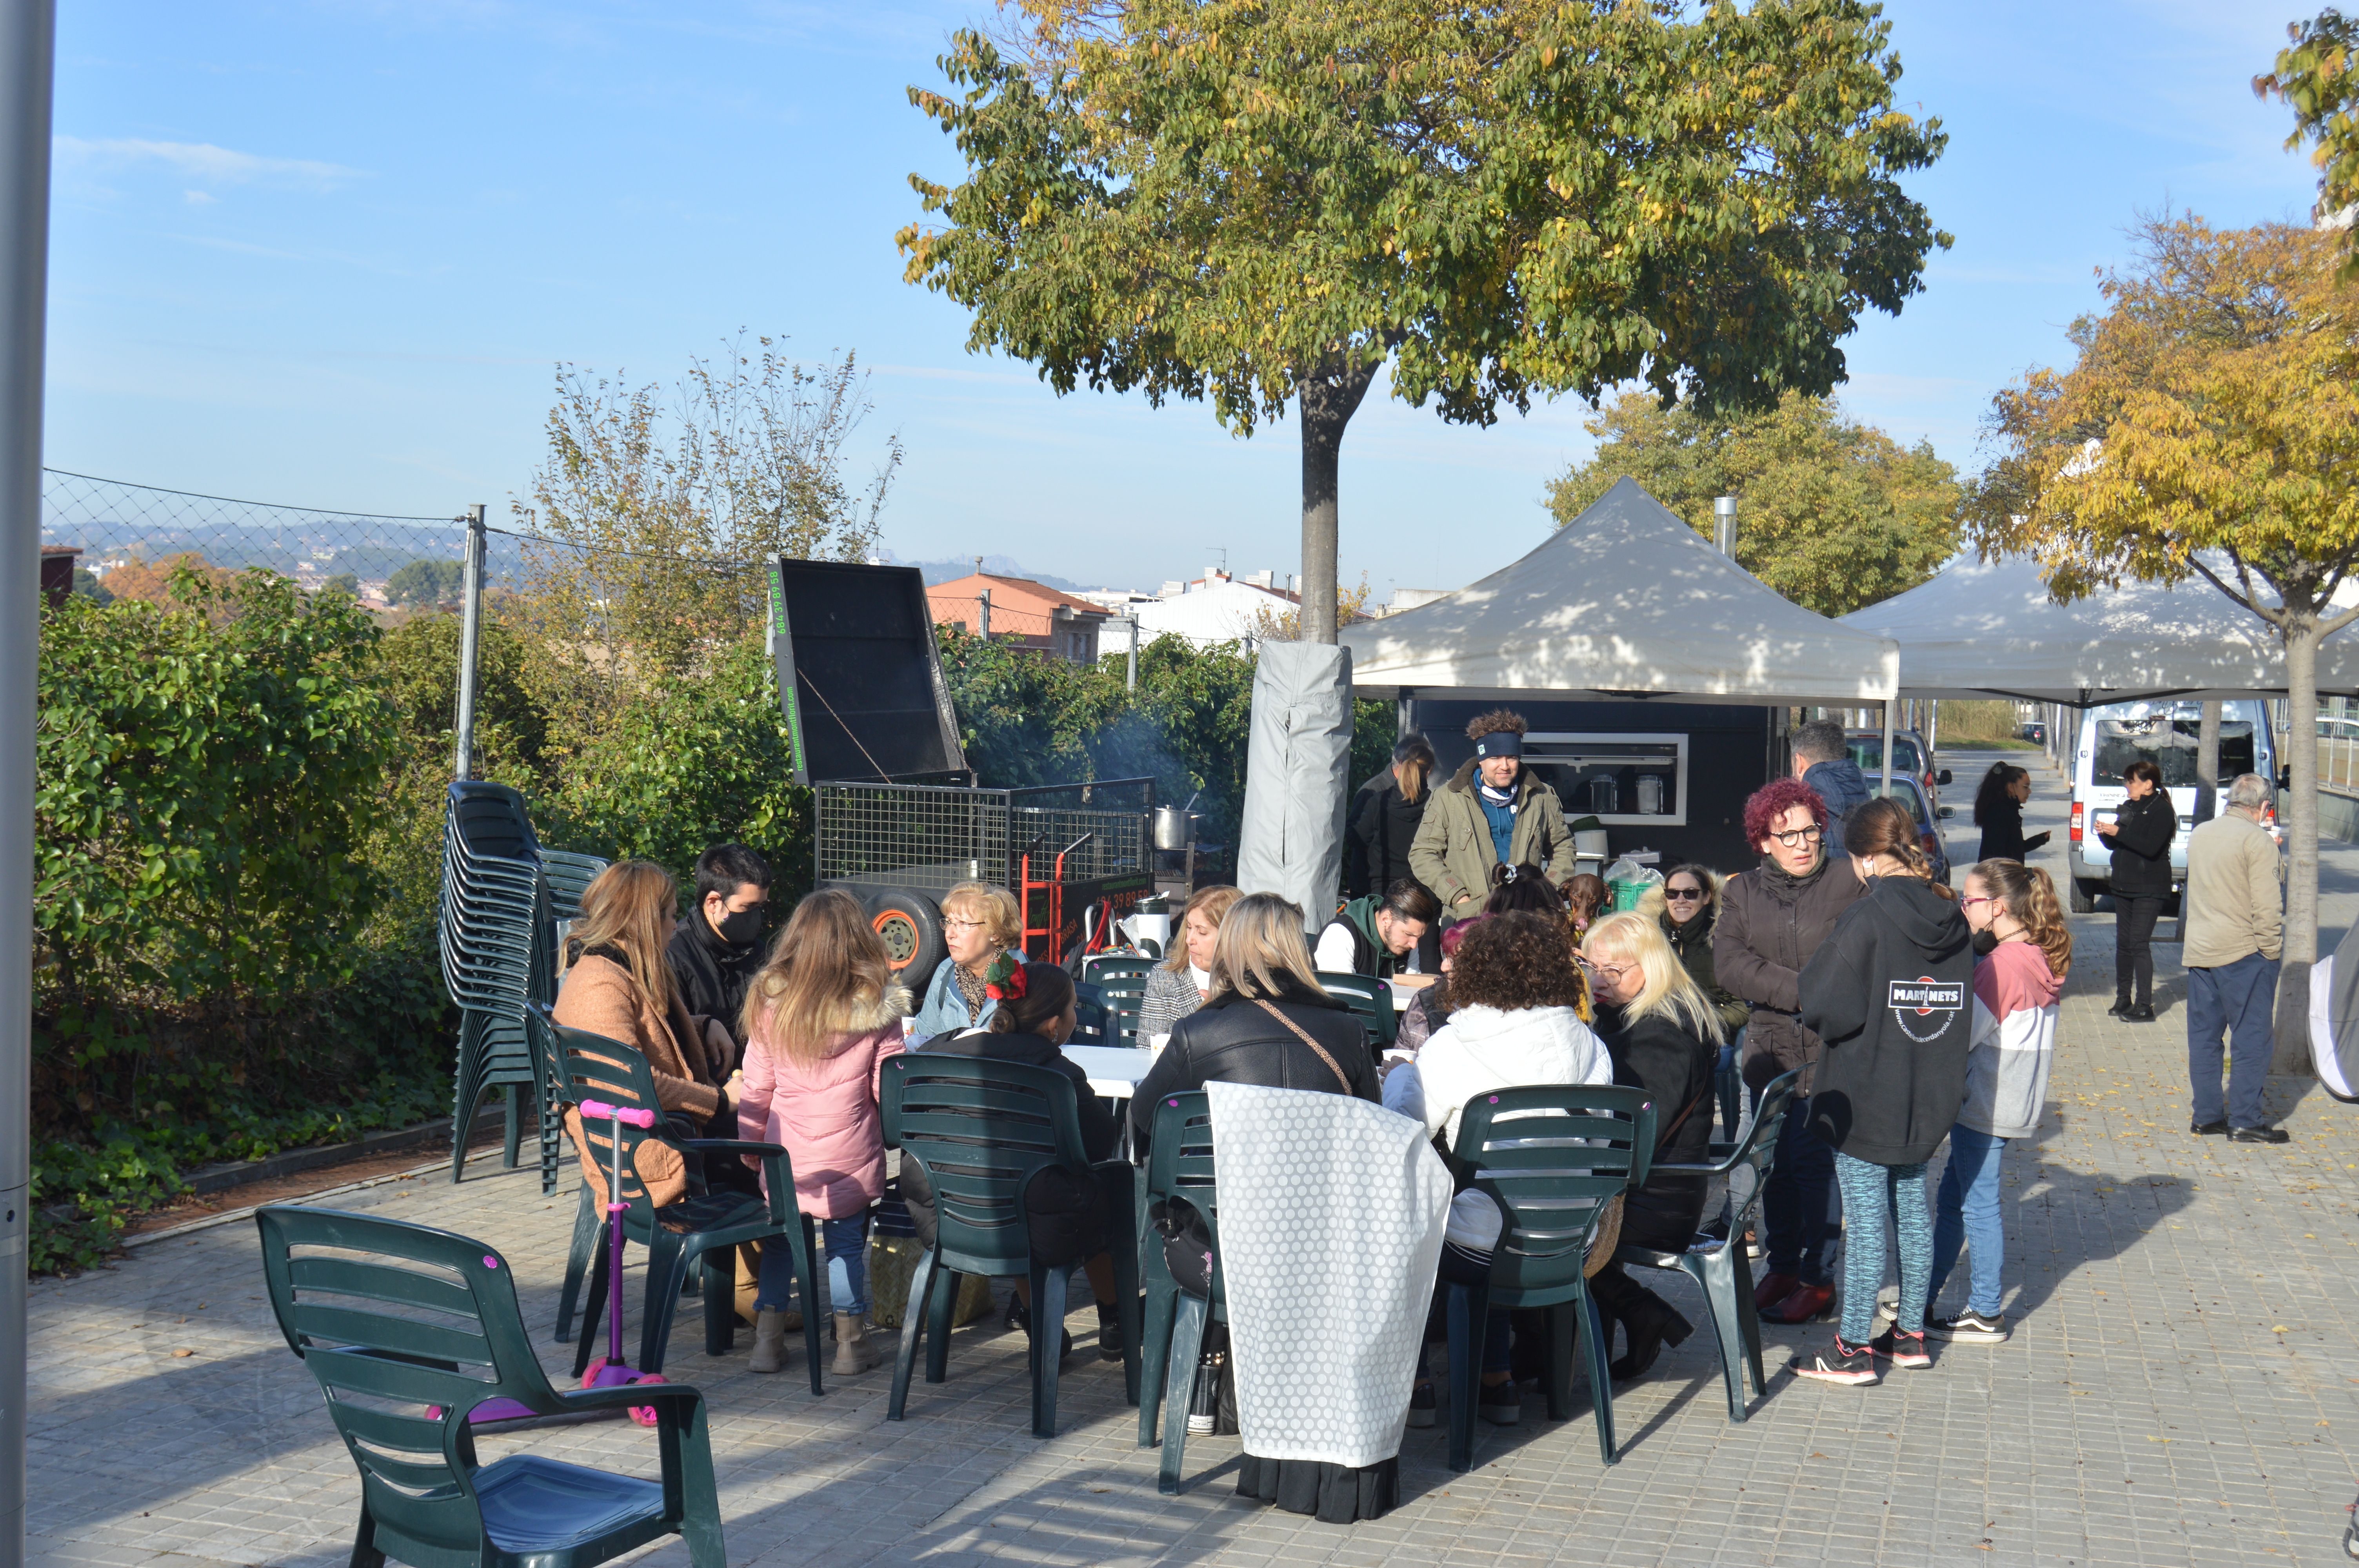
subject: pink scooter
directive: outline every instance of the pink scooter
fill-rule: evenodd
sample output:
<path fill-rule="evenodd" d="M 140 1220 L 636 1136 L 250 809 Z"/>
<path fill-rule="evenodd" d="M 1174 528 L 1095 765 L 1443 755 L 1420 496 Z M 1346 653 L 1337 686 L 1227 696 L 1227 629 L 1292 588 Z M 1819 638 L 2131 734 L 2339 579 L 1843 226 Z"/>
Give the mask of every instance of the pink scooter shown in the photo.
<path fill-rule="evenodd" d="M 599 1101 L 582 1101 L 578 1108 L 582 1117 L 609 1119 L 611 1129 L 609 1149 L 613 1160 L 607 1209 L 609 1238 L 609 1348 L 606 1356 L 590 1362 L 581 1385 L 585 1389 L 665 1383 L 662 1374 L 636 1372 L 624 1359 L 623 1324 L 624 1214 L 628 1206 L 622 1199 L 622 1159 L 620 1128 L 625 1120 L 644 1130 L 654 1126 L 658 1113 L 652 1109 L 625 1108 Z M 658 1411 L 651 1407 L 630 1407 L 631 1417 L 641 1426 L 653 1427 L 658 1423 Z"/>

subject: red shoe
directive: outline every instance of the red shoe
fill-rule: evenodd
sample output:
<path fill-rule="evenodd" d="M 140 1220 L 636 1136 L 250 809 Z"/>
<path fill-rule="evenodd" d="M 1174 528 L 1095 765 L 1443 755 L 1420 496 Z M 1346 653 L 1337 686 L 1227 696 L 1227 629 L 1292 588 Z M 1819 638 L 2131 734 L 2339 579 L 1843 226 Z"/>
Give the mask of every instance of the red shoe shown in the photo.
<path fill-rule="evenodd" d="M 1835 1303 L 1836 1293 L 1832 1286 L 1802 1284 L 1771 1308 L 1759 1314 L 1763 1321 L 1791 1325 L 1810 1323 L 1826 1312 Z"/>
<path fill-rule="evenodd" d="M 1761 1280 L 1756 1289 L 1754 1300 L 1757 1312 L 1766 1314 L 1793 1292 L 1801 1283 L 1798 1275 L 1773 1273 Z"/>

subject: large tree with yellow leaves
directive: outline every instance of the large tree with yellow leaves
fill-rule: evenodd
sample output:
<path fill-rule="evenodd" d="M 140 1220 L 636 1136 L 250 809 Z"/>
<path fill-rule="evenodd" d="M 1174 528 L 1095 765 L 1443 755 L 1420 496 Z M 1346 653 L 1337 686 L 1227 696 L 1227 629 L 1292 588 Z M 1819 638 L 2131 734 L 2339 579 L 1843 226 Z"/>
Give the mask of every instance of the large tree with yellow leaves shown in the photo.
<path fill-rule="evenodd" d="M 1894 105 L 1899 67 L 1876 6 L 1855 0 L 1721 0 L 1700 7 L 1669 0 L 1016 0 L 997 38 L 962 30 L 940 62 L 951 89 L 910 95 L 957 142 L 968 176 L 955 186 L 911 177 L 933 222 L 901 231 L 908 276 L 973 309 L 969 347 L 1030 360 L 1060 395 L 1080 385 L 1203 400 L 1240 436 L 1295 405 L 1301 422 L 1305 637 L 1334 641 L 1338 455 L 1345 427 L 1382 367 L 1396 396 L 1471 424 L 1562 391 L 1591 397 L 1628 380 L 1700 409 L 1770 406 L 1786 391 L 1824 392 L 1845 375 L 1841 342 L 1864 308 L 1897 312 L 1940 236 L 1897 176 L 1931 164 L 1945 136 Z"/>
<path fill-rule="evenodd" d="M 2316 656 L 2321 640 L 2359 615 L 2332 601 L 2359 559 L 2359 292 L 2343 279 L 2340 235 L 2286 224 L 2218 231 L 2194 217 L 2145 222 L 2136 264 L 2104 279 L 2106 311 L 2073 325 L 2078 361 L 2070 370 L 2038 370 L 1996 397 L 1992 425 L 2003 449 L 1970 503 L 1970 529 L 1986 554 L 2026 551 L 2040 558 L 2054 596 L 2066 600 L 2127 579 L 2171 583 L 2198 576 L 2268 623 L 2282 641 L 2293 733 L 2284 738 L 2291 766 L 2285 967 L 2277 1009 L 2281 1047 L 2306 1026 L 2309 966 L 2315 961 L 2319 860 L 2315 748 Z"/>

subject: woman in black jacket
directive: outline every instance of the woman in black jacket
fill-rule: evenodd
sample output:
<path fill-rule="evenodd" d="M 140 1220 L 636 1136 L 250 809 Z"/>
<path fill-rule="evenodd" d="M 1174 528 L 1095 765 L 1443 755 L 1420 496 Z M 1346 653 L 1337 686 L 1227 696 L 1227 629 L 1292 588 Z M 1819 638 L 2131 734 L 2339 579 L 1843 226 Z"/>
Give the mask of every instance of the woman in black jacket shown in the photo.
<path fill-rule="evenodd" d="M 1932 1221 L 1925 1182 L 1925 1163 L 1947 1136 L 1963 1100 L 1974 1002 L 1973 935 L 1950 888 L 1933 881 L 1911 811 L 1896 800 L 1880 797 L 1854 810 L 1844 823 L 1844 844 L 1869 892 L 1843 913 L 1799 978 L 1801 1022 L 1824 1043 L 1807 1113 L 1819 1138 L 1832 1147 L 1843 1206 L 1844 1243 L 1841 1325 L 1831 1348 L 1790 1363 L 1798 1376 L 1840 1386 L 1875 1383 L 1879 1356 L 1899 1367 L 1929 1367 L 1922 1325 L 1932 1261 Z M 1889 1238 L 1898 1245 L 1901 1328 L 1873 1338 Z"/>
<path fill-rule="evenodd" d="M 1009 992 L 984 1025 L 929 1043 L 929 1054 L 973 1056 L 1051 1068 L 1073 1081 L 1083 1152 L 1093 1163 L 1112 1158 L 1119 1139 L 1119 1125 L 1089 1084 L 1085 1071 L 1059 1049 L 1076 1026 L 1077 995 L 1071 976 L 1059 965 L 1018 963 L 1003 954 L 991 971 L 995 986 Z M 1038 1173 L 1024 1194 L 1028 1238 L 1035 1259 L 1052 1268 L 1083 1265 L 1098 1305 L 1100 1358 L 1119 1361 L 1124 1349 L 1109 1245 L 1111 1224 L 1104 1192 L 1093 1174 L 1050 1168 Z M 897 1186 L 922 1243 L 930 1249 L 938 1231 L 934 1195 L 922 1168 L 915 1161 L 904 1161 Z M 1029 1281 L 1019 1280 L 1009 1316 L 1010 1325 L 1029 1329 Z M 1060 1357 L 1071 1353 L 1070 1335 L 1062 1338 Z"/>
<path fill-rule="evenodd" d="M 1421 736 L 1411 735 L 1397 742 L 1389 768 L 1368 780 L 1355 795 L 1349 816 L 1344 866 L 1346 897 L 1382 892 L 1402 879 L 1413 879 L 1408 857 L 1430 799 L 1428 782 L 1436 765 L 1435 752 Z"/>
<path fill-rule="evenodd" d="M 2108 1013 L 2129 1022 L 2153 1022 L 2151 936 L 2173 882 L 2169 850 L 2177 831 L 2176 809 L 2168 793 L 2162 790 L 2159 768 L 2151 761 L 2142 757 L 2127 765 L 2123 774 L 2127 795 L 2112 824 L 2099 824 L 2095 830 L 2112 854 L 2109 880 L 2117 916 L 2116 1000 Z"/>
<path fill-rule="evenodd" d="M 1656 1103 L 1658 1132 L 1653 1159 L 1660 1165 L 1705 1162 L 1712 1121 L 1711 1095 L 1723 1032 L 1717 1008 L 1686 971 L 1657 925 L 1636 911 L 1604 916 L 1592 929 L 1582 949 L 1599 1004 L 1594 1027 L 1614 1064 L 1615 1082 L 1646 1089 Z M 1615 1380 L 1634 1379 L 1650 1368 L 1663 1344 L 1679 1345 L 1692 1329 L 1682 1314 L 1626 1273 L 1619 1263 L 1611 1263 L 1589 1281 L 1592 1293 L 1603 1312 L 1624 1325 L 1626 1352 L 1609 1368 Z M 1658 1169 L 1625 1198 L 1618 1244 L 1677 1254 L 1691 1244 L 1708 1195 L 1708 1177 Z M 1600 1330 L 1611 1339 L 1610 1322 Z"/>
<path fill-rule="evenodd" d="M 1993 763 L 1978 787 L 1973 809 L 1973 820 L 1983 830 L 1977 860 L 2006 860 L 2020 862 L 2049 841 L 2049 835 L 2045 832 L 2027 838 L 2023 831 L 2022 807 L 2030 795 L 2030 775 L 2027 770 L 2003 761 Z"/>

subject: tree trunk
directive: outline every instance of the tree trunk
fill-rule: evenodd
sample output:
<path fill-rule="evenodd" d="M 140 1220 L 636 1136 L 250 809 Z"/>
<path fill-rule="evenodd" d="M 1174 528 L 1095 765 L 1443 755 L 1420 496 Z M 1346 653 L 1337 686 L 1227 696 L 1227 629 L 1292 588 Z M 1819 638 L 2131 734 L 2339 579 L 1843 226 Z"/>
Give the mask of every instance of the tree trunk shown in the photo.
<path fill-rule="evenodd" d="M 1338 632 L 1338 476 L 1341 442 L 1347 426 L 1367 391 L 1380 362 L 1349 362 L 1336 354 L 1299 383 L 1302 449 L 1301 600 L 1299 640 L 1335 644 Z"/>
<path fill-rule="evenodd" d="M 2276 1006 L 2272 1073 L 2307 1076 L 2314 1072 L 2309 1033 L 2309 977 L 2317 955 L 2318 875 L 2319 868 L 2316 719 L 2316 654 L 2321 638 L 2315 616 L 2288 611 L 2280 630 L 2285 642 L 2288 685 L 2288 733 L 2280 739 L 2281 755 L 2289 754 L 2291 775 L 2284 812 L 2289 849 L 2281 972 Z"/>

